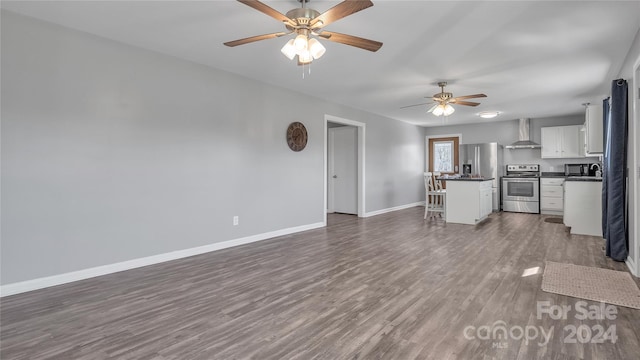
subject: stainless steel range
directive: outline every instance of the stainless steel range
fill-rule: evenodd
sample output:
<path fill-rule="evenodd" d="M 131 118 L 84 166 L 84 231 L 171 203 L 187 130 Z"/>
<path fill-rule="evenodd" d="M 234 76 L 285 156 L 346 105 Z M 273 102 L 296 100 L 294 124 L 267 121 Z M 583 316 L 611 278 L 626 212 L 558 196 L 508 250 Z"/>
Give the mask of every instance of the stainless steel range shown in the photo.
<path fill-rule="evenodd" d="M 540 169 L 539 165 L 525 164 L 527 165 L 506 165 L 506 175 L 502 177 L 502 205 L 503 211 L 529 213 L 540 213 L 540 208 L 539 185 Z"/>

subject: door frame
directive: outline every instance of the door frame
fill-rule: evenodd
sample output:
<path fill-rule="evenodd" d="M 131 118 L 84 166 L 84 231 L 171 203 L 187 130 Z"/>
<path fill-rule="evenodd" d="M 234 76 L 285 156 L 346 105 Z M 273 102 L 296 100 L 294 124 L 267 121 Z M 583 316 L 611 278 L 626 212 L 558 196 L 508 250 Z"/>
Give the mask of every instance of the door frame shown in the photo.
<path fill-rule="evenodd" d="M 632 95 L 631 96 L 633 101 L 628 135 L 632 141 L 632 146 L 629 147 L 634 154 L 628 154 L 633 160 L 629 170 L 629 187 L 633 189 L 634 197 L 629 205 L 633 208 L 635 217 L 637 219 L 640 209 L 640 88 L 640 55 L 636 60 L 632 69 L 633 73 Z M 626 263 L 633 276 L 640 277 L 640 221 L 634 219 L 630 218 L 629 221 L 634 221 L 633 232 L 629 236 L 635 239 L 634 249 L 635 257 L 627 256 Z"/>
<path fill-rule="evenodd" d="M 457 137 L 458 139 L 458 144 L 461 145 L 462 143 L 462 136 L 461 132 L 456 134 L 451 134 L 431 135 L 427 135 L 425 138 L 425 163 L 424 167 L 426 172 L 430 171 L 429 168 L 429 150 L 430 152 L 429 145 L 429 140 L 435 138 L 444 138 Z M 454 164 L 454 166 L 457 165 L 459 166 L 459 164 Z"/>
<path fill-rule="evenodd" d="M 357 217 L 364 217 L 365 213 L 365 144 L 366 124 L 361 122 L 342 118 L 331 115 L 325 114 L 324 121 L 324 152 L 323 156 L 324 162 L 324 174 L 323 178 L 324 188 L 323 215 L 325 225 L 327 221 L 328 183 L 328 122 L 337 123 L 356 127 L 357 133 Z"/>

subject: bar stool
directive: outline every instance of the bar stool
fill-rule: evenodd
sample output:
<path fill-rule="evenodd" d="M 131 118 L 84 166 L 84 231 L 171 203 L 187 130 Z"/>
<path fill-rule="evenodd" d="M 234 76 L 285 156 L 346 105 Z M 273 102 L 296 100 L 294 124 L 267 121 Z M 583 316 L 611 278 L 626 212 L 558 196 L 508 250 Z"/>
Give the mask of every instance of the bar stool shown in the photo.
<path fill-rule="evenodd" d="M 435 217 L 437 212 L 442 218 L 446 219 L 446 189 L 442 189 L 442 182 L 439 180 L 435 180 L 434 177 L 440 176 L 440 172 L 425 172 L 424 177 L 426 197 L 426 202 L 424 220 L 431 213 L 430 217 Z"/>

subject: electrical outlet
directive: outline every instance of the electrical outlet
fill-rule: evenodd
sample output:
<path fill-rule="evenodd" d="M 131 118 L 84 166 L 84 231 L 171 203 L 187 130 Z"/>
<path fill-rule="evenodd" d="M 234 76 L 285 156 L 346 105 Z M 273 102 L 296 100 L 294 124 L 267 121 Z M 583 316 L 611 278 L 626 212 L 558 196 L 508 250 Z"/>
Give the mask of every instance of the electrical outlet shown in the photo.
<path fill-rule="evenodd" d="M 239 225 L 239 216 L 234 216 L 233 219 L 233 225 L 235 226 Z"/>

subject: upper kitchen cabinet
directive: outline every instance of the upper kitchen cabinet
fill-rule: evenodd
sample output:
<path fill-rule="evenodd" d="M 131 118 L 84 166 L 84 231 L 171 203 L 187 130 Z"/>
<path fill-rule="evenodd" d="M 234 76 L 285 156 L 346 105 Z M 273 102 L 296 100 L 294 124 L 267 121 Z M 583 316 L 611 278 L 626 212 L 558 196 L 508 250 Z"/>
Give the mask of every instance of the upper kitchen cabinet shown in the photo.
<path fill-rule="evenodd" d="M 585 126 L 585 153 L 587 156 L 596 155 L 603 155 L 603 105 L 590 105 L 586 107 Z"/>
<path fill-rule="evenodd" d="M 548 127 L 541 128 L 541 158 L 576 158 L 585 157 L 584 148 L 584 135 L 581 131 L 581 125 L 574 125 L 570 126 Z"/>

